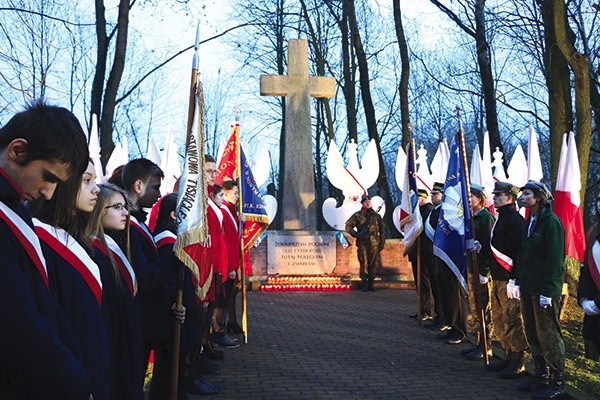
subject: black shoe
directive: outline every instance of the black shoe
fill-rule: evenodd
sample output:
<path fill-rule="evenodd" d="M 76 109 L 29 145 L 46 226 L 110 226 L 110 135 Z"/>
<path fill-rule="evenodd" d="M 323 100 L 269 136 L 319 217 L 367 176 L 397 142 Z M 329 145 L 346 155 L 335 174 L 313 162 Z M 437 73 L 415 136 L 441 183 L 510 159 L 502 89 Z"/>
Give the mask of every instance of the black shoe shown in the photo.
<path fill-rule="evenodd" d="M 240 345 L 233 340 L 228 337 L 224 335 L 220 336 L 213 339 L 214 344 L 220 347 L 234 348 L 238 348 Z"/>
<path fill-rule="evenodd" d="M 429 315 L 426 315 L 421 318 L 421 321 L 425 322 L 428 321 L 433 321 L 434 319 L 433 317 Z"/>
<path fill-rule="evenodd" d="M 547 379 L 545 381 L 541 380 L 537 377 L 532 377 L 529 381 L 523 382 L 517 385 L 517 389 L 522 392 L 531 393 L 541 391 L 549 386 Z"/>
<path fill-rule="evenodd" d="M 447 339 L 446 343 L 451 345 L 463 343 L 464 342 L 466 338 L 464 334 L 458 333 L 451 333 L 449 338 Z"/>
<path fill-rule="evenodd" d="M 467 356 L 468 354 L 476 349 L 477 349 L 477 347 L 472 345 L 472 346 L 465 348 L 460 351 L 460 355 L 463 356 Z"/>
<path fill-rule="evenodd" d="M 452 335 L 449 330 L 442 333 L 437 334 L 436 337 L 441 340 L 449 340 L 452 336 Z"/>
<path fill-rule="evenodd" d="M 243 330 L 241 326 L 236 322 L 232 323 L 228 323 L 227 326 L 227 331 L 228 333 L 239 334 L 243 334 Z"/>
<path fill-rule="evenodd" d="M 205 380 L 201 378 L 197 378 L 192 381 L 187 387 L 187 391 L 194 394 L 203 395 L 212 395 L 216 394 L 221 390 L 220 386 L 216 385 Z"/>
<path fill-rule="evenodd" d="M 470 352 L 465 356 L 467 360 L 471 361 L 475 361 L 482 360 L 484 357 L 484 353 L 481 349 L 477 347 Z M 488 356 L 491 356 L 491 350 L 488 350 Z"/>
<path fill-rule="evenodd" d="M 550 368 L 549 375 L 549 386 L 541 390 L 534 393 L 531 398 L 534 400 L 550 400 L 557 399 L 561 397 L 565 391 L 564 385 L 565 377 L 564 372 Z"/>
<path fill-rule="evenodd" d="M 418 314 L 417 316 L 417 314 L 413 314 L 409 315 L 409 318 L 412 319 L 417 319 Z"/>
<path fill-rule="evenodd" d="M 487 370 L 493 372 L 498 372 L 502 371 L 509 365 L 510 361 L 506 359 L 495 359 L 490 361 L 490 362 L 486 367 Z"/>
<path fill-rule="evenodd" d="M 514 379 L 523 376 L 525 373 L 525 367 L 523 363 L 518 361 L 510 362 L 506 368 L 499 373 L 499 378 L 504 379 Z"/>
<path fill-rule="evenodd" d="M 213 360 L 222 360 L 224 359 L 224 355 L 223 351 L 215 349 L 215 347 L 213 343 L 209 340 L 204 346 L 203 344 L 203 354 L 205 354 L 208 359 Z"/>

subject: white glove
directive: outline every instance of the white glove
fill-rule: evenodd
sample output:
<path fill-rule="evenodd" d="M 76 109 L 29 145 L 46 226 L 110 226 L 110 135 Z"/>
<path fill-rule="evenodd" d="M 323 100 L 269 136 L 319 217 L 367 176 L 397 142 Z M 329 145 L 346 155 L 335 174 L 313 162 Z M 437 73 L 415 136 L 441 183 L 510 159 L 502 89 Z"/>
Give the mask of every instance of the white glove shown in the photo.
<path fill-rule="evenodd" d="M 509 279 L 507 286 L 507 295 L 508 299 L 511 299 L 520 300 L 520 290 L 519 286 L 515 284 L 515 279 Z"/>
<path fill-rule="evenodd" d="M 467 250 L 478 253 L 481 251 L 482 247 L 480 242 L 476 240 L 475 240 L 471 242 L 470 242 L 467 247 Z"/>
<path fill-rule="evenodd" d="M 596 316 L 600 315 L 600 308 L 595 304 L 594 300 L 584 299 L 581 300 L 581 305 L 583 309 L 585 314 L 589 316 Z"/>
<path fill-rule="evenodd" d="M 549 297 L 545 297 L 547 296 L 540 295 L 539 298 L 539 303 L 541 307 L 545 309 L 549 307 L 552 307 L 552 299 Z"/>
<path fill-rule="evenodd" d="M 481 285 L 484 285 L 488 283 L 489 279 L 489 278 L 480 274 L 479 275 L 479 281 Z"/>

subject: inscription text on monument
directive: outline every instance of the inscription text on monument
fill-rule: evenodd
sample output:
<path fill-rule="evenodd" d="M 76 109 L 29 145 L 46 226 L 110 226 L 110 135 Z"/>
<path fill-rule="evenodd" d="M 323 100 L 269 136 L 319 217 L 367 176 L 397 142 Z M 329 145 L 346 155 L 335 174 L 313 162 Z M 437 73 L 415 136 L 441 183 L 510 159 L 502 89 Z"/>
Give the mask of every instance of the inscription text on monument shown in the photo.
<path fill-rule="evenodd" d="M 334 233 L 328 233 L 320 232 L 314 235 L 309 232 L 296 233 L 283 231 L 276 231 L 268 233 L 267 257 L 267 268 L 268 274 L 294 275 L 319 275 L 332 273 L 336 266 L 336 238 Z"/>

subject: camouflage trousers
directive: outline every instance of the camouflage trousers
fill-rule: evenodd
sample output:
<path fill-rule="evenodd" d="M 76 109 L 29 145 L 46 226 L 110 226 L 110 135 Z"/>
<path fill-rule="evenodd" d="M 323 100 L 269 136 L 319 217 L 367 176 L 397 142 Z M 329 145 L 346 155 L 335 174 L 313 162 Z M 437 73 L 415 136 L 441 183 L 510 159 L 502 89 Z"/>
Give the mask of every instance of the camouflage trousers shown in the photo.
<path fill-rule="evenodd" d="M 520 352 L 526 350 L 528 346 L 524 331 L 521 313 L 521 301 L 514 299 L 508 299 L 506 291 L 507 281 L 494 280 L 492 284 L 491 302 L 492 306 L 492 319 L 494 327 L 494 333 L 500 342 L 505 351 Z"/>
<path fill-rule="evenodd" d="M 559 312 L 558 307 L 560 300 L 560 296 L 552 297 L 552 307 L 542 308 L 539 303 L 539 295 L 532 295 L 522 294 L 521 298 L 523 318 L 527 340 L 533 357 L 543 357 L 548 365 L 552 368 L 560 371 L 564 371 L 565 361 L 565 348 L 560 326 L 559 321 Z"/>
<path fill-rule="evenodd" d="M 477 327 L 478 337 L 477 345 L 482 345 L 482 341 L 480 315 L 476 306 L 475 295 L 475 284 L 479 285 L 481 296 L 482 305 L 485 324 L 486 336 L 489 345 L 491 345 L 490 339 L 492 336 L 492 322 L 490 298 L 490 283 L 484 284 L 483 285 L 479 283 L 479 277 L 475 277 L 472 272 L 468 272 L 467 281 L 468 279 L 469 295 L 469 302 L 471 310 L 471 316 L 473 323 Z M 476 281 L 472 280 L 476 278 Z"/>
<path fill-rule="evenodd" d="M 371 282 L 375 277 L 375 270 L 380 250 L 378 237 L 374 236 L 366 236 L 368 237 L 357 240 L 357 254 L 360 267 L 360 278 L 364 281 L 370 280 Z"/>

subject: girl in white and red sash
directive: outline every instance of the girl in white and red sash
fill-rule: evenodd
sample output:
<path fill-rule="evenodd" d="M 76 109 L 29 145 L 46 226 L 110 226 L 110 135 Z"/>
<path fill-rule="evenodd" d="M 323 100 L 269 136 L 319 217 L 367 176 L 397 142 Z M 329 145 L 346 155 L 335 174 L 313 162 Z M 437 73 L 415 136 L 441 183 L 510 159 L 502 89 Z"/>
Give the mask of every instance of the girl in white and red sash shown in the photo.
<path fill-rule="evenodd" d="M 117 400 L 140 400 L 144 397 L 142 389 L 145 372 L 142 368 L 143 353 L 139 317 L 139 306 L 137 302 L 137 278 L 127 256 L 129 245 L 128 229 L 129 221 L 129 205 L 123 190 L 111 184 L 102 184 L 98 194 L 97 203 L 89 218 L 86 233 L 92 239 L 95 252 L 94 259 L 100 270 L 103 283 L 102 309 L 108 326 L 111 349 L 111 384 L 113 391 L 113 398 Z"/>
<path fill-rule="evenodd" d="M 578 290 L 578 300 L 585 313 L 583 324 L 583 335 L 585 342 L 585 357 L 598 361 L 600 360 L 600 220 L 599 221 L 591 226 L 588 232 L 586 241 L 587 245 L 584 263 L 581 270 L 580 274 Z M 596 215 L 600 219 L 600 192 L 596 196 Z"/>
<path fill-rule="evenodd" d="M 95 182 L 94 164 L 90 162 L 80 181 L 74 180 L 59 184 L 55 193 L 51 200 L 39 199 L 29 203 L 29 207 L 32 212 L 36 233 L 40 239 L 47 263 L 50 289 L 57 297 L 61 308 L 65 313 L 69 326 L 81 348 L 80 360 L 90 374 L 92 393 L 95 399 L 110 399 L 109 373 L 110 369 L 109 342 L 101 307 L 103 286 L 98 266 L 92 261 L 93 250 L 91 242 L 82 232 L 85 226 L 85 215 L 92 211 L 96 203 L 98 188 Z"/>

